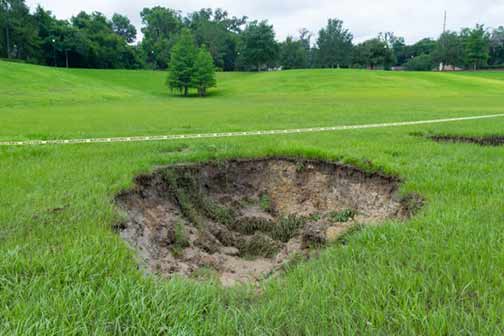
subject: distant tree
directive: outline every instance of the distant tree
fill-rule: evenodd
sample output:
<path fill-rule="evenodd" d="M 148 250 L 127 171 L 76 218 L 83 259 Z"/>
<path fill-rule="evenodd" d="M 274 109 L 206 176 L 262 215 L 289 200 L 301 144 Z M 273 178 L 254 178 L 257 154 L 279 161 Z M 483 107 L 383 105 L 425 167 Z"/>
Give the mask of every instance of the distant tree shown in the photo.
<path fill-rule="evenodd" d="M 359 66 L 363 66 L 371 69 L 375 69 L 377 67 L 382 67 L 386 69 L 390 68 L 394 61 L 394 57 L 392 49 L 390 48 L 384 40 L 379 37 L 372 39 L 368 40 L 356 46 L 354 49 L 355 64 Z"/>
<path fill-rule="evenodd" d="M 385 33 L 381 33 L 379 36 L 393 52 L 393 63 L 398 66 L 400 66 L 407 62 L 408 58 L 407 51 L 407 47 L 404 38 L 395 36 L 395 34 L 391 32 L 387 32 Z"/>
<path fill-rule="evenodd" d="M 405 63 L 405 68 L 410 71 L 433 71 L 431 70 L 435 67 L 432 57 L 432 55 L 428 54 L 423 54 L 412 58 Z"/>
<path fill-rule="evenodd" d="M 142 41 L 142 48 L 146 56 L 147 62 L 154 68 L 159 69 L 163 69 L 167 68 L 171 50 L 179 34 L 182 27 L 182 19 L 179 12 L 168 8 L 158 6 L 151 8 L 144 8 L 141 13 L 142 22 L 145 26 L 142 30 L 144 37 Z"/>
<path fill-rule="evenodd" d="M 352 62 L 352 44 L 353 36 L 343 25 L 343 21 L 336 19 L 329 19 L 326 27 L 320 30 L 317 42 L 317 64 L 321 67 L 329 68 L 344 67 L 350 66 Z"/>
<path fill-rule="evenodd" d="M 254 69 L 260 71 L 267 67 L 274 65 L 277 59 L 279 47 L 275 39 L 275 34 L 272 25 L 269 25 L 267 21 L 254 21 L 249 23 L 248 23 L 241 35 L 240 60 L 242 67 L 249 70 Z"/>
<path fill-rule="evenodd" d="M 490 46 L 490 37 L 488 33 L 483 25 L 476 25 L 476 27 L 472 29 L 468 28 L 463 29 L 461 33 L 461 38 L 464 49 L 464 56 L 465 64 L 475 70 L 487 64 L 489 58 Z"/>
<path fill-rule="evenodd" d="M 137 31 L 134 25 L 132 25 L 128 17 L 115 13 L 113 16 L 111 21 L 112 23 L 112 28 L 115 33 L 125 39 L 126 43 L 133 43 L 136 38 Z"/>
<path fill-rule="evenodd" d="M 212 56 L 206 49 L 203 45 L 198 51 L 195 60 L 193 70 L 191 85 L 198 90 L 198 94 L 202 97 L 207 95 L 207 88 L 216 87 L 215 67 Z"/>
<path fill-rule="evenodd" d="M 311 41 L 313 35 L 307 28 L 303 28 L 299 30 L 299 40 L 305 50 L 306 58 L 307 62 L 306 67 L 311 68 L 315 66 L 315 57 L 312 46 Z"/>
<path fill-rule="evenodd" d="M 464 49 L 460 38 L 458 34 L 454 32 L 447 31 L 441 35 L 437 42 L 436 48 L 433 53 L 433 58 L 435 62 L 440 63 L 444 66 L 449 65 L 455 66 L 459 66 L 463 65 L 464 61 Z M 443 68 L 440 70 L 444 70 Z"/>
<path fill-rule="evenodd" d="M 305 46 L 301 40 L 294 40 L 294 38 L 289 35 L 284 42 L 280 44 L 280 53 L 279 62 L 283 69 L 297 69 L 304 68 L 308 67 L 308 55 Z"/>
<path fill-rule="evenodd" d="M 197 46 L 201 46 L 205 45 L 211 54 L 216 66 L 226 71 L 234 70 L 238 54 L 237 47 L 239 35 L 242 26 L 246 23 L 247 17 L 238 18 L 234 17 L 230 17 L 227 11 L 220 9 L 213 10 L 211 9 L 200 9 L 202 10 L 189 14 L 184 20 L 184 24 L 190 28 L 195 38 Z"/>
<path fill-rule="evenodd" d="M 417 42 L 412 45 L 406 46 L 406 58 L 409 59 L 422 55 L 427 54 L 432 54 L 436 47 L 437 42 L 434 40 L 430 38 L 425 38 Z"/>
<path fill-rule="evenodd" d="M 0 57 L 15 58 L 35 62 L 39 55 L 39 42 L 35 23 L 24 0 L 0 0 L 0 42 L 1 46 L 0 51 Z"/>
<path fill-rule="evenodd" d="M 504 65 L 504 27 L 501 26 L 491 32 L 490 38 L 489 63 L 492 65 Z"/>
<path fill-rule="evenodd" d="M 189 90 L 193 83 L 193 78 L 196 55 L 196 50 L 193 37 L 189 29 L 185 28 L 181 32 L 180 36 L 176 42 L 171 53 L 171 59 L 169 65 L 169 74 L 167 82 L 168 86 L 173 90 L 177 90 L 185 96 L 188 96 Z"/>
<path fill-rule="evenodd" d="M 71 18 L 71 25 L 80 32 L 81 41 L 87 41 L 89 48 L 87 48 L 88 52 L 86 56 L 86 66 L 96 68 L 125 68 L 134 69 L 139 67 L 142 63 L 135 57 L 137 56 L 134 47 L 128 45 L 124 38 L 114 32 L 112 23 L 103 13 L 95 12 L 89 14 L 85 12 L 81 12 L 76 16 Z"/>

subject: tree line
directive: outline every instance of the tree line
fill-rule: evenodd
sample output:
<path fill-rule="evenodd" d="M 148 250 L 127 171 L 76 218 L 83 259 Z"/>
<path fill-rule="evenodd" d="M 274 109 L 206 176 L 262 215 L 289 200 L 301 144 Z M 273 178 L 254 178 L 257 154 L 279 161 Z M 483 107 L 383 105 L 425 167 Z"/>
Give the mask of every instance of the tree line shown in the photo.
<path fill-rule="evenodd" d="M 504 67 L 504 27 L 489 29 L 482 25 L 444 33 L 437 39 L 426 38 L 410 45 L 405 44 L 405 39 L 390 32 L 381 33 L 376 37 L 356 44 L 353 35 L 340 19 L 329 19 L 326 25 L 316 35 L 302 28 L 297 35 L 287 37 L 284 41 L 278 42 L 272 25 L 265 21 L 250 20 L 246 17 L 236 17 L 221 9 L 204 9 L 185 15 L 176 10 L 159 6 L 143 9 L 141 13 L 143 39 L 137 43 L 137 30 L 125 15 L 115 14 L 109 18 L 98 12 L 88 13 L 82 12 L 68 20 L 59 20 L 49 11 L 39 6 L 31 13 L 24 0 L 0 0 L 0 57 L 38 64 L 63 67 L 149 69 L 168 69 L 178 41 L 185 31 L 190 31 L 196 48 L 204 48 L 211 56 L 215 66 L 222 71 L 260 71 L 275 68 L 289 69 L 312 68 L 354 68 L 387 69 L 398 66 L 408 70 L 432 70 L 441 64 L 442 68 L 453 67 L 472 69 Z"/>

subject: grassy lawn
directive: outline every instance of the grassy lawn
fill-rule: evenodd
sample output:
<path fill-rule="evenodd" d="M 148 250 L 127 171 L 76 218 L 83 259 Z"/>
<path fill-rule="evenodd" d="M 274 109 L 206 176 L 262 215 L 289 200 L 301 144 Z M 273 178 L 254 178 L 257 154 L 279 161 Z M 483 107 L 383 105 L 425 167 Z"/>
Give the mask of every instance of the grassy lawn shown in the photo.
<path fill-rule="evenodd" d="M 165 142 L 0 148 L 0 334 L 41 335 L 123 334 L 168 335 L 332 335 L 336 334 L 379 335 L 496 335 L 504 333 L 504 147 L 435 143 L 417 134 L 503 134 L 504 118 L 442 124 L 297 135 Z M 402 191 L 420 193 L 427 201 L 423 209 L 407 223 L 391 222 L 352 234 L 346 244 L 336 243 L 323 250 L 318 258 L 291 268 L 282 276 L 263 282 L 260 290 L 246 286 L 224 289 L 215 283 L 183 279 L 163 280 L 140 273 L 133 253 L 111 228 L 122 218 L 112 202 L 115 194 L 131 185 L 134 176 L 164 164 L 236 157 L 256 157 L 269 155 L 305 156 L 336 160 L 399 175 L 405 180 Z M 0 140 L 12 140 L 208 132 L 338 125 L 417 120 L 502 113 L 504 104 L 504 73 L 398 73 L 345 70 L 311 70 L 253 74 L 219 73 L 219 87 L 206 99 L 172 97 L 164 85 L 166 73 L 142 71 L 63 70 L 0 62 Z"/>

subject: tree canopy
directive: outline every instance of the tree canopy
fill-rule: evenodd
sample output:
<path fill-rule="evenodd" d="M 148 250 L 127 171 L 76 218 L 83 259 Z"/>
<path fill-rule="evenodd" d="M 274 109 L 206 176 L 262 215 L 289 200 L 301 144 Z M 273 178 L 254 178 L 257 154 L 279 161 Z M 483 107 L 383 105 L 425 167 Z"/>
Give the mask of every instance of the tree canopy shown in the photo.
<path fill-rule="evenodd" d="M 351 65 L 352 59 L 352 43 L 353 37 L 349 30 L 343 27 L 343 21 L 336 19 L 329 19 L 326 27 L 320 30 L 317 42 L 317 65 L 324 68 L 348 67 Z"/>
<path fill-rule="evenodd" d="M 194 69 L 191 83 L 193 87 L 197 89 L 199 96 L 205 96 L 207 93 L 207 89 L 216 86 L 215 67 L 212 56 L 208 51 L 205 46 L 202 46 L 197 53 L 194 64 Z"/>
<path fill-rule="evenodd" d="M 260 71 L 275 65 L 279 50 L 279 47 L 275 39 L 275 34 L 272 25 L 269 25 L 267 21 L 253 21 L 248 23 L 241 35 L 240 56 L 240 67 L 247 70 L 252 70 Z"/>
<path fill-rule="evenodd" d="M 183 93 L 186 97 L 192 84 L 196 51 L 193 37 L 191 33 L 188 29 L 183 29 L 178 39 L 173 48 L 169 65 L 170 73 L 168 79 L 168 84 L 171 89 L 176 89 Z"/>
<path fill-rule="evenodd" d="M 297 37 L 289 36 L 282 41 L 277 41 L 273 26 L 266 21 L 249 21 L 246 16 L 238 17 L 230 15 L 226 10 L 206 8 L 184 14 L 176 9 L 158 6 L 143 9 L 140 14 L 142 22 L 141 39 L 137 39 L 137 29 L 126 16 L 116 13 L 110 18 L 99 12 L 81 12 L 68 20 L 59 20 L 50 11 L 39 6 L 31 12 L 24 0 L 0 0 L 0 58 L 9 58 L 37 64 L 64 67 L 146 69 L 167 69 L 171 60 L 174 46 L 184 28 L 192 33 L 196 49 L 205 46 L 218 70 L 226 71 L 258 71 L 274 69 L 365 67 L 370 69 L 398 67 L 427 69 L 429 62 L 469 69 L 477 69 L 491 67 L 504 67 L 504 26 L 490 29 L 482 25 L 443 33 L 437 39 L 425 38 L 408 45 L 404 38 L 391 32 L 380 33 L 375 37 L 354 45 L 353 35 L 341 19 L 333 18 L 314 36 L 308 29 L 301 29 Z"/>

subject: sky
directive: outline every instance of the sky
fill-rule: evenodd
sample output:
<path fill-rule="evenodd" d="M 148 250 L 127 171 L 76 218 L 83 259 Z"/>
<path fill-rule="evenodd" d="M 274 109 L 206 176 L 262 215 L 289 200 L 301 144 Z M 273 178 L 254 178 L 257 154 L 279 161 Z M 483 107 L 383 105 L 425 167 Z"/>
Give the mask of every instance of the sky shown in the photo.
<path fill-rule="evenodd" d="M 82 1 L 54 0 L 27 0 L 26 3 L 33 9 L 39 4 L 46 9 L 50 10 L 60 19 L 67 19 L 83 10 L 88 12 L 97 11 L 104 13 L 109 17 L 115 12 L 128 16 L 140 33 L 141 21 L 139 14 L 144 7 L 162 6 L 179 10 L 184 14 L 204 8 L 222 8 L 227 10 L 231 16 L 247 16 L 251 19 L 268 20 L 274 27 L 278 41 L 290 35 L 296 36 L 300 28 L 306 28 L 316 34 L 327 22 L 328 18 L 337 18 L 343 20 L 345 25 L 353 33 L 355 41 L 359 42 L 374 37 L 379 33 L 390 31 L 405 38 L 408 43 L 413 43 L 425 37 L 437 38 L 442 31 L 444 11 L 447 10 L 447 30 L 458 30 L 463 27 L 472 27 L 478 22 L 490 27 L 504 26 L 504 0 L 332 0 L 211 0 L 90 0 Z"/>

